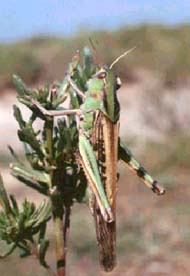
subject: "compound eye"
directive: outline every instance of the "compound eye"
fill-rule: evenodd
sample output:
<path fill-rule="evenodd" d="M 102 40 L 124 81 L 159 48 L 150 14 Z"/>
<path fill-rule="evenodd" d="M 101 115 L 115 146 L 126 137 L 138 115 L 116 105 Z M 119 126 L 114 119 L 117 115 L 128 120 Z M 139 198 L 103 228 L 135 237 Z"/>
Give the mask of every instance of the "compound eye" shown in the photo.
<path fill-rule="evenodd" d="M 104 69 L 102 72 L 101 70 L 98 74 L 97 72 L 97 78 L 101 79 L 105 79 L 107 75 L 106 71 Z"/>
<path fill-rule="evenodd" d="M 80 115 L 79 119 L 81 123 L 82 122 L 84 121 L 84 115 Z"/>
<path fill-rule="evenodd" d="M 121 79 L 118 77 L 116 77 L 116 90 L 118 90 L 122 85 Z"/>

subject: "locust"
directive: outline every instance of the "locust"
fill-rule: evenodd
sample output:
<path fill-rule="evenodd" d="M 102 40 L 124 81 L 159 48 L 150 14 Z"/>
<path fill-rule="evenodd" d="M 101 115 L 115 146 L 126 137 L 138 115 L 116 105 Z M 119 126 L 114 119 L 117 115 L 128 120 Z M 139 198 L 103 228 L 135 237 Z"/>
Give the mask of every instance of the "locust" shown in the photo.
<path fill-rule="evenodd" d="M 78 127 L 78 150 L 75 154 L 76 158 L 85 174 L 90 188 L 90 209 L 94 217 L 96 230 L 97 241 L 99 252 L 100 264 L 103 270 L 110 271 L 116 266 L 116 204 L 117 182 L 117 165 L 118 161 L 123 161 L 132 172 L 138 176 L 152 191 L 158 195 L 162 195 L 165 191 L 141 165 L 137 160 L 128 147 L 124 145 L 119 136 L 120 112 L 120 105 L 117 98 L 117 91 L 120 87 L 120 80 L 114 73 L 112 68 L 115 63 L 114 61 L 111 66 L 96 66 L 88 64 L 94 68 L 93 72 L 86 81 L 86 91 L 81 91 L 78 87 L 76 82 L 71 74 L 67 74 L 66 78 L 69 85 L 81 100 L 81 103 L 77 109 L 75 105 L 70 109 L 58 110 L 47 110 L 37 102 L 31 99 L 32 104 L 44 115 L 49 116 L 77 116 L 79 120 Z M 78 63 L 75 64 L 77 70 Z"/>

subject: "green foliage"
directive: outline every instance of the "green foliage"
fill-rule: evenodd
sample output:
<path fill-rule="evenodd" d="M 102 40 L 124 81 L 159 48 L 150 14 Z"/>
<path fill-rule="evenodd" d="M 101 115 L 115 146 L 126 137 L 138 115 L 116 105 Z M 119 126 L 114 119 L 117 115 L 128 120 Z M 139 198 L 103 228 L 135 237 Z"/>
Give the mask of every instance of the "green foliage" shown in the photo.
<path fill-rule="evenodd" d="M 19 76 L 13 74 L 13 81 L 18 93 L 18 100 L 31 110 L 31 115 L 27 120 L 23 118 L 21 110 L 15 105 L 13 106 L 14 112 L 14 116 L 18 124 L 18 136 L 24 147 L 26 160 L 21 159 L 17 154 L 12 147 L 9 147 L 10 152 L 15 161 L 11 165 L 12 175 L 27 186 L 48 197 L 48 203 L 42 202 L 38 208 L 34 204 L 24 200 L 20 209 L 13 195 L 8 196 L 3 184 L 1 177 L 0 180 L 0 203 L 3 209 L 0 214 L 0 242 L 5 244 L 5 249 L 2 253 L 2 257 L 9 255 L 18 247 L 21 251 L 21 257 L 25 257 L 31 255 L 35 255 L 38 259 L 41 265 L 50 269 L 45 260 L 46 253 L 49 246 L 49 241 L 46 237 L 46 224 L 52 216 L 55 223 L 55 227 L 57 242 L 57 246 L 62 253 L 60 257 L 62 258 L 65 250 L 59 240 L 63 240 L 63 233 L 67 230 L 60 231 L 63 227 L 63 218 L 65 214 L 66 226 L 69 219 L 70 209 L 74 202 L 85 202 L 87 181 L 82 170 L 78 165 L 76 158 L 78 139 L 78 131 L 77 122 L 75 116 L 64 118 L 57 120 L 43 113 L 39 106 L 47 110 L 63 110 L 61 104 L 66 100 L 70 91 L 73 96 L 71 100 L 71 105 L 75 108 L 80 106 L 81 100 L 68 81 L 68 76 L 72 77 L 73 83 L 77 83 L 79 87 L 85 90 L 87 80 L 95 72 L 90 63 L 90 53 L 85 49 L 83 64 L 79 65 L 79 53 L 77 53 L 68 67 L 68 71 L 62 83 L 55 83 L 51 88 L 46 83 L 43 88 L 36 90 L 28 88 Z M 38 118 L 43 122 L 42 129 L 37 130 L 34 124 Z"/>
<path fill-rule="evenodd" d="M 46 86 L 42 89 L 32 91 L 28 89 L 19 77 L 14 74 L 13 80 L 18 92 L 18 97 L 19 101 L 27 106 L 33 112 L 27 123 L 23 120 L 20 109 L 16 106 L 14 106 L 14 115 L 18 123 L 19 127 L 18 133 L 19 139 L 23 142 L 25 150 L 25 154 L 29 162 L 30 166 L 27 166 L 17 158 L 12 148 L 11 152 L 14 158 L 16 157 L 16 163 L 11 165 L 13 175 L 27 185 L 46 195 L 50 194 L 50 190 L 54 185 L 55 178 L 59 185 L 59 191 L 62 201 L 67 200 L 63 195 L 69 193 L 71 196 L 68 202 L 72 202 L 74 199 L 81 201 L 85 194 L 86 184 L 82 171 L 78 171 L 78 166 L 75 161 L 74 152 L 78 149 L 73 147 L 73 145 L 77 145 L 78 133 L 75 117 L 68 119 L 58 120 L 55 125 L 50 117 L 44 115 L 30 100 L 33 99 L 47 109 L 60 109 L 59 105 L 65 100 L 68 93 L 67 90 L 71 89 L 68 85 L 66 77 L 62 84 L 55 84 L 51 90 Z M 43 131 L 34 131 L 33 124 L 38 117 L 44 121 L 44 127 Z M 78 77 L 76 70 L 74 70 L 73 77 L 74 78 Z M 70 74 L 71 72 L 72 62 L 69 68 Z M 50 139 L 52 141 L 51 148 L 49 145 Z M 53 89 L 57 89 L 54 94 Z M 76 95 L 75 100 L 78 101 Z M 82 181 L 79 180 L 82 176 Z"/>
<path fill-rule="evenodd" d="M 0 252 L 0 258 L 5 257 L 13 252 L 17 247 L 20 251 L 21 256 L 27 256 L 32 254 L 31 245 L 35 245 L 35 235 L 39 232 L 39 237 L 37 243 L 41 251 L 42 259 L 43 260 L 39 261 L 45 265 L 45 254 L 47 250 L 48 240 L 44 240 L 46 225 L 47 221 L 51 218 L 51 211 L 52 207 L 50 201 L 46 202 L 42 202 L 38 208 L 34 204 L 29 202 L 25 199 L 22 204 L 22 208 L 19 208 L 15 198 L 13 195 L 7 196 L 1 176 L 0 177 L 0 202 L 3 208 L 0 212 L 0 242 L 4 241 L 6 245 L 4 248 L 4 252 Z M 44 241 L 47 244 L 44 248 Z"/>

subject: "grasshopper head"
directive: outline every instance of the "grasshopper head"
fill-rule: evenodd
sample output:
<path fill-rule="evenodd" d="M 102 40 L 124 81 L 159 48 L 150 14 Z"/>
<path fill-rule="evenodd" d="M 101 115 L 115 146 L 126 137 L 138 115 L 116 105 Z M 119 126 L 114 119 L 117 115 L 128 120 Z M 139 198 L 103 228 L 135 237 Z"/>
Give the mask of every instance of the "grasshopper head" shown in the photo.
<path fill-rule="evenodd" d="M 96 76 L 97 78 L 102 80 L 103 82 L 103 89 L 102 89 L 104 113 L 110 118 L 112 122 L 116 122 L 119 118 L 119 114 L 120 108 L 118 100 L 116 91 L 121 87 L 121 82 L 120 78 L 115 75 L 111 69 L 104 67 L 106 68 L 101 68 L 96 74 Z"/>
<path fill-rule="evenodd" d="M 122 84 L 121 80 L 118 76 L 114 75 L 113 71 L 110 69 L 106 67 L 102 67 L 94 76 L 94 78 L 99 78 L 97 79 L 106 80 L 104 81 L 108 83 L 106 84 L 111 84 L 113 85 L 115 93 L 119 88 L 120 88 Z M 110 82 L 112 83 L 109 83 Z"/>
<path fill-rule="evenodd" d="M 120 82 L 111 69 L 105 67 L 101 67 L 93 76 L 88 82 L 88 89 L 86 95 L 87 97 L 85 103 L 85 110 L 99 109 L 100 110 L 114 123 L 119 120 L 119 109 L 120 111 L 119 103 L 117 99 L 117 95 L 116 92 L 120 86 Z"/>

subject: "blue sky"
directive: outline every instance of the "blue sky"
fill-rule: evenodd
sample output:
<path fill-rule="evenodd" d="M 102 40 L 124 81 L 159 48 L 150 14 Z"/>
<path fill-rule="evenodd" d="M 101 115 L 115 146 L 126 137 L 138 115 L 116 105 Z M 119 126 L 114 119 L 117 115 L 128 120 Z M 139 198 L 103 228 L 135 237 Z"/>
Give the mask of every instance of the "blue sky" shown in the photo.
<path fill-rule="evenodd" d="M 5 42 L 17 40 L 33 36 L 33 35 L 44 34 L 68 35 L 74 33 L 81 28 L 99 29 L 116 28 L 125 24 L 156 23 L 171 24 L 190 23 L 190 0 L 157 0 L 153 1 L 143 0 L 88 0 L 81 0 L 77 1 L 71 0 L 34 0 L 30 1 L 24 0 L 2 0 L 0 6 L 0 42 Z"/>

